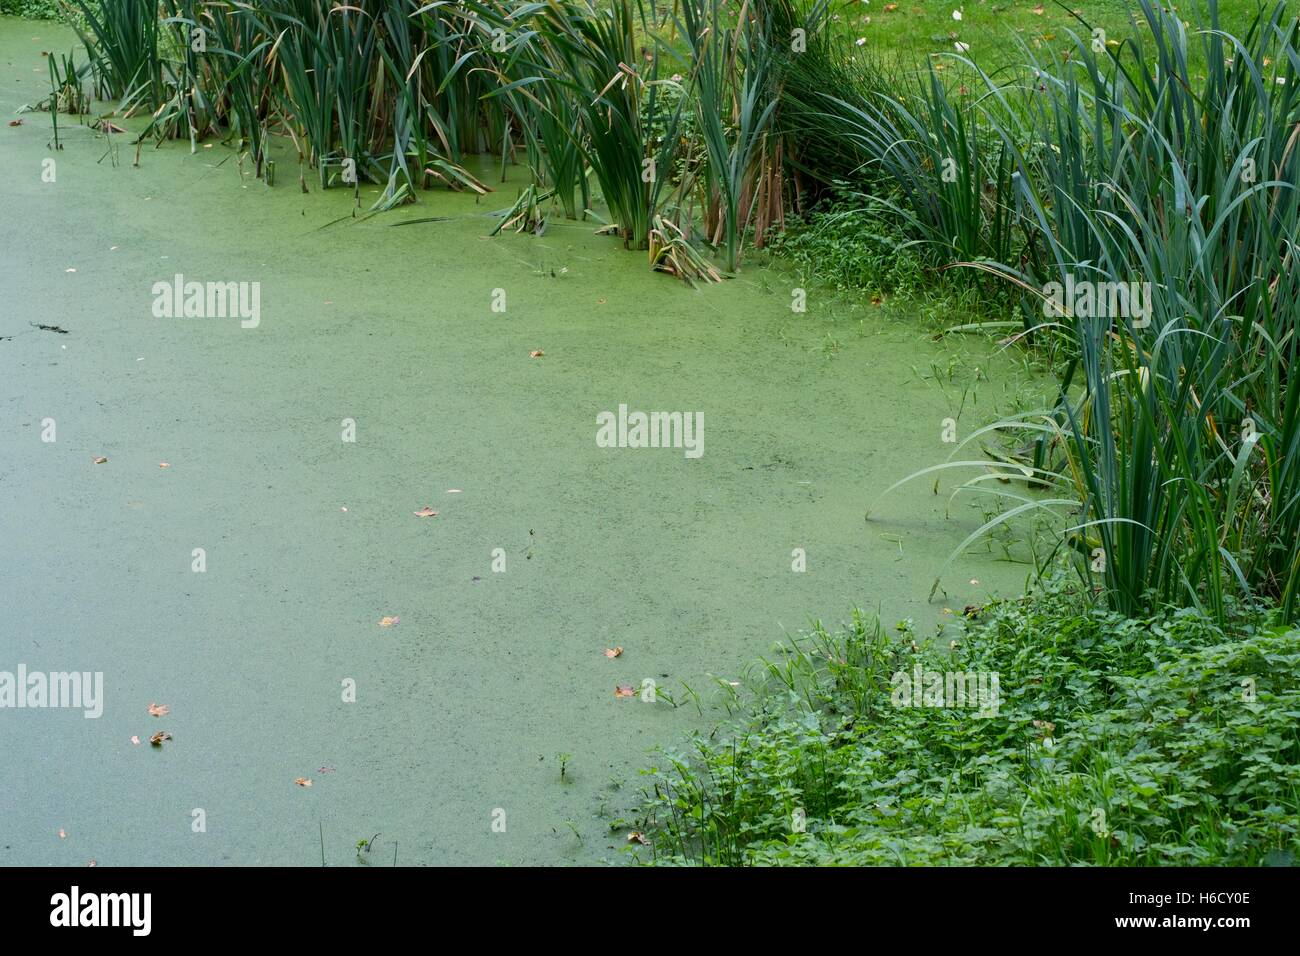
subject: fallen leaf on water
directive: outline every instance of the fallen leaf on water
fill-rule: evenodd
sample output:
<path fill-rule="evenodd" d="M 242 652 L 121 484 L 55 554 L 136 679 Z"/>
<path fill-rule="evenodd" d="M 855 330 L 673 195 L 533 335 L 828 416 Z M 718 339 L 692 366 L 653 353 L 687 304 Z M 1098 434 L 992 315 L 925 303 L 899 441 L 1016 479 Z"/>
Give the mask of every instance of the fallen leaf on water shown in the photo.
<path fill-rule="evenodd" d="M 170 710 L 169 705 L 158 705 L 151 702 L 148 708 L 149 714 L 154 717 L 160 717 L 169 714 Z"/>
<path fill-rule="evenodd" d="M 607 658 L 613 659 L 619 657 L 623 652 L 623 648 L 621 646 L 613 648 L 606 648 L 604 653 Z"/>
<path fill-rule="evenodd" d="M 93 458 L 93 463 L 98 465 L 99 464 L 108 463 L 108 458 L 101 456 Z"/>
<path fill-rule="evenodd" d="M 424 518 L 437 516 L 438 512 L 432 509 L 427 505 L 420 510 L 412 513 L 416 516 Z"/>
<path fill-rule="evenodd" d="M 141 741 L 138 735 L 133 735 L 130 739 L 131 743 L 136 746 L 140 745 Z"/>
<path fill-rule="evenodd" d="M 66 839 L 66 832 L 63 828 L 59 828 L 58 834 L 60 839 Z"/>
<path fill-rule="evenodd" d="M 530 351 L 529 356 L 531 358 L 536 358 L 543 357 L 545 353 L 541 349 Z"/>
<path fill-rule="evenodd" d="M 451 494 L 457 494 L 462 493 L 462 489 L 454 488 L 452 489 L 448 489 L 446 493 Z"/>
<path fill-rule="evenodd" d="M 159 462 L 159 468 L 164 469 L 171 467 L 170 463 L 166 462 Z"/>
<path fill-rule="evenodd" d="M 650 842 L 646 836 L 641 831 L 630 831 L 627 836 L 627 842 L 632 843 L 633 841 L 642 845 L 649 846 Z"/>
<path fill-rule="evenodd" d="M 23 120 L 20 118 L 13 120 L 9 121 L 8 125 L 11 127 L 15 127 L 23 124 Z"/>
<path fill-rule="evenodd" d="M 164 731 L 160 731 L 153 734 L 150 738 L 150 744 L 156 747 L 161 747 L 162 743 L 165 741 L 173 739 L 170 733 Z"/>
<path fill-rule="evenodd" d="M 616 687 L 615 694 L 616 698 L 628 698 L 636 696 L 636 689 L 631 685 L 618 685 Z"/>
<path fill-rule="evenodd" d="M 391 627 L 399 623 L 400 618 L 396 616 L 388 617 L 387 616 L 380 619 L 379 624 L 382 627 Z"/>
<path fill-rule="evenodd" d="M 311 787 L 313 783 L 311 779 L 300 777 L 295 779 L 294 783 L 301 787 Z"/>

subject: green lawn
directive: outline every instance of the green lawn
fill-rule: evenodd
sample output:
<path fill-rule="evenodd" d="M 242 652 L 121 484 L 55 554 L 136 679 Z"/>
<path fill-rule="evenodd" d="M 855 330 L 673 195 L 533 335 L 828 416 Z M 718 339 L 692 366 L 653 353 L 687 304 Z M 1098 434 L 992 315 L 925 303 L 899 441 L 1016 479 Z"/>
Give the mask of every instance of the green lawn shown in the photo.
<path fill-rule="evenodd" d="M 837 26 L 854 41 L 865 40 L 862 48 L 884 56 L 902 69 L 916 65 L 932 54 L 957 54 L 956 43 L 969 44 L 969 56 L 987 70 L 1019 59 L 1022 42 L 1038 55 L 1067 50 L 1074 44 L 1068 31 L 1083 35 L 1086 31 L 1073 14 L 1106 31 L 1107 39 L 1122 39 L 1130 34 L 1129 18 L 1142 19 L 1139 5 L 1125 0 L 1099 0 L 1063 5 L 1047 0 L 984 0 L 961 3 L 956 0 L 855 0 L 838 5 Z M 1221 26 L 1236 31 L 1244 31 L 1260 8 L 1255 0 L 1220 0 Z M 1199 6 L 1193 2 L 1174 7 L 1182 13 L 1191 30 L 1197 27 Z M 954 11 L 960 11 L 961 21 L 953 18 Z"/>

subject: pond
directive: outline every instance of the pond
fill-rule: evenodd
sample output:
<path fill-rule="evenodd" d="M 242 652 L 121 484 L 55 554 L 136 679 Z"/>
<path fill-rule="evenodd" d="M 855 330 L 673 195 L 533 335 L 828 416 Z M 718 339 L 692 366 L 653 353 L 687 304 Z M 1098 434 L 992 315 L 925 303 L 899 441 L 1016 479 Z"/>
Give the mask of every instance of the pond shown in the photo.
<path fill-rule="evenodd" d="M 351 864 L 371 837 L 380 864 L 555 864 L 618 859 L 646 754 L 718 719 L 718 689 L 810 619 L 843 620 L 855 605 L 931 632 L 943 610 L 1020 592 L 1029 569 L 985 548 L 958 559 L 934 602 L 926 601 L 935 572 L 982 515 L 921 480 L 896 491 L 869 524 L 864 510 L 891 483 L 948 455 L 942 421 L 956 415 L 963 434 L 1005 412 L 1024 374 L 974 340 L 933 341 L 917 321 L 807 289 L 807 312 L 795 312 L 789 275 L 754 264 L 732 281 L 696 290 L 659 273 L 590 223 L 554 221 L 544 236 L 485 236 L 524 180 L 517 166 L 491 196 L 431 191 L 413 205 L 366 219 L 345 190 L 299 189 L 296 160 L 282 152 L 273 189 L 241 174 L 228 146 L 144 145 L 137 168 L 129 134 L 104 135 L 60 116 L 61 150 L 50 150 L 49 114 L 16 111 L 48 94 L 44 52 L 70 49 L 71 33 L 54 26 L 0 18 L 0 113 L 23 124 L 0 127 L 4 165 L 0 281 L 0 670 L 103 673 L 102 716 L 67 708 L 0 711 L 0 864 Z M 681 413 L 655 444 L 600 430 L 635 413 Z M 674 422 L 689 423 L 701 453 L 670 439 Z M 955 364 L 955 378 L 978 386 L 940 386 L 930 368 Z M 187 282 L 202 284 L 187 314 Z"/>

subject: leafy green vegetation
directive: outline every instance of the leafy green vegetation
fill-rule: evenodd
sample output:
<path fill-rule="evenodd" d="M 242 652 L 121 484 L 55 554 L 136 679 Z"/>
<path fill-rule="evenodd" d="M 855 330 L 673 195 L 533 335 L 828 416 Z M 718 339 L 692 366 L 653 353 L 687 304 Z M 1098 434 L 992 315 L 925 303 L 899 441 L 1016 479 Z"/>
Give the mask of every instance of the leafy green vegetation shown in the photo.
<path fill-rule="evenodd" d="M 61 7 L 60 0 L 0 0 L 0 15 L 8 15 L 36 19 L 55 19 L 60 17 L 63 12 Z"/>
<path fill-rule="evenodd" d="M 908 864 L 1291 865 L 1300 849 L 1300 630 L 1288 630 L 1261 611 L 1235 608 L 1227 629 L 1193 610 L 1168 610 L 1137 620 L 1096 608 L 1079 590 L 1058 582 L 1026 599 L 972 611 L 980 620 L 949 626 L 935 642 L 920 646 L 909 631 L 889 633 L 875 621 L 857 615 L 848 629 L 833 634 L 820 626 L 761 665 L 749 715 L 713 737 L 697 736 L 689 753 L 665 752 L 650 776 L 643 828 L 654 835 L 651 857 L 660 864 L 753 865 Z M 998 674 L 999 703 L 995 714 L 944 706 L 898 706 L 899 673 L 909 683 L 918 665 L 924 672 Z"/>

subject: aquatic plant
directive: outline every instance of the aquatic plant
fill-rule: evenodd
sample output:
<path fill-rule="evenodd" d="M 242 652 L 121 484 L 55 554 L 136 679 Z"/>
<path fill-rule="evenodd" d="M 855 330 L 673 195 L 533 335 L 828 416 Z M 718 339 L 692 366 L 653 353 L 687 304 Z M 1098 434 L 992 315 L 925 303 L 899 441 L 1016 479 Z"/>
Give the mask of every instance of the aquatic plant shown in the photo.
<path fill-rule="evenodd" d="M 1057 403 L 1039 417 L 1002 422 L 963 441 L 959 461 L 992 431 L 1027 432 L 1034 440 L 1033 452 L 1018 468 L 1054 494 L 1041 501 L 993 484 L 1018 470 L 1003 460 L 961 489 L 1001 497 L 1009 508 L 982 529 L 1039 509 L 1060 511 L 1065 542 L 1081 553 L 1080 567 L 1115 609 L 1138 616 L 1167 601 L 1225 615 L 1228 593 L 1279 601 L 1288 617 L 1294 615 L 1300 590 L 1300 402 L 1288 373 L 1296 358 L 1295 316 L 1300 312 L 1300 280 L 1292 266 L 1300 239 L 1300 161 L 1293 132 L 1299 119 L 1297 26 L 1280 4 L 1236 38 L 1220 30 L 1213 1 L 1198 37 L 1207 73 L 1190 72 L 1192 38 L 1180 19 L 1141 0 L 1147 28 L 1112 46 L 1074 33 L 1068 55 L 1027 62 L 1024 85 L 989 88 L 979 119 L 1000 141 L 996 163 L 979 162 L 964 148 L 972 108 L 954 106 L 943 84 L 931 83 L 928 120 L 916 120 L 927 144 L 914 162 L 926 169 L 950 149 L 957 158 L 955 183 L 927 179 L 910 201 L 913 222 L 922 223 L 933 209 L 955 211 L 954 226 L 980 221 L 981 242 L 958 230 L 948 245 L 952 265 L 999 277 L 1024 294 L 1026 332 L 1051 336 L 1063 348 Z M 968 178 L 987 175 L 998 185 L 976 204 Z M 1021 237 L 1012 249 L 997 248 L 1013 232 Z"/>
<path fill-rule="evenodd" d="M 90 0 L 70 0 L 76 16 L 71 19 L 91 57 L 101 98 L 121 100 L 121 109 L 129 111 L 140 99 L 147 105 L 159 100 L 161 93 L 161 67 L 159 59 L 159 36 L 161 21 L 157 0 L 118 0 L 106 4 Z"/>

